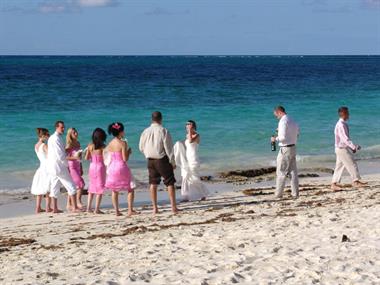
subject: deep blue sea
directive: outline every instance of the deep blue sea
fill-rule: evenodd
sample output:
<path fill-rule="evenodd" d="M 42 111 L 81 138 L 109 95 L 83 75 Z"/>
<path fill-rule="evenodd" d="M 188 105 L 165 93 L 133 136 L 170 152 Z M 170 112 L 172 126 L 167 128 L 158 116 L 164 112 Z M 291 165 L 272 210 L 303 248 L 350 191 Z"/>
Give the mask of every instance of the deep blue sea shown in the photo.
<path fill-rule="evenodd" d="M 192 119 L 198 123 L 201 140 L 200 154 L 205 173 L 234 168 L 244 168 L 273 165 L 276 154 L 270 151 L 269 139 L 278 125 L 272 113 L 273 107 L 280 104 L 285 106 L 289 114 L 299 122 L 301 131 L 298 147 L 300 163 L 320 163 L 333 160 L 333 129 L 337 119 L 336 109 L 341 105 L 347 105 L 351 111 L 351 137 L 364 148 L 358 157 L 365 158 L 380 158 L 380 56 L 183 56 L 52 56 L 14 57 L 0 56 L 0 189 L 27 187 L 38 164 L 33 148 L 36 141 L 35 127 L 47 127 L 52 133 L 55 120 L 64 120 L 67 127 L 76 127 L 79 131 L 81 145 L 88 145 L 92 130 L 97 127 L 106 128 L 112 121 L 121 121 L 126 125 L 127 139 L 134 150 L 129 166 L 139 179 L 145 179 L 145 164 L 143 156 L 137 150 L 140 133 L 149 125 L 151 112 L 158 109 L 164 113 L 164 125 L 171 131 L 174 141 L 184 139 L 185 120 Z"/>

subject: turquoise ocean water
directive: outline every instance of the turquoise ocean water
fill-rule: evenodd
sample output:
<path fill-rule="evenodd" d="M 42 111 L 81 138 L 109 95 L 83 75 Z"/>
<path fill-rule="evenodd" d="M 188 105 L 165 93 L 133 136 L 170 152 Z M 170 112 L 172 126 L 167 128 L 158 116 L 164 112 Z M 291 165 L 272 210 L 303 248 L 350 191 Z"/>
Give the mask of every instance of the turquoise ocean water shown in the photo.
<path fill-rule="evenodd" d="M 171 131 L 174 141 L 184 139 L 185 120 L 192 119 L 197 121 L 202 140 L 200 151 L 204 174 L 232 168 L 248 168 L 273 165 L 276 154 L 270 151 L 269 138 L 278 125 L 271 112 L 275 105 L 281 104 L 285 106 L 289 114 L 299 122 L 301 131 L 298 147 L 300 164 L 321 164 L 333 161 L 333 129 L 337 119 L 336 110 L 341 105 L 349 105 L 352 115 L 351 123 L 351 137 L 365 149 L 358 156 L 363 159 L 380 158 L 380 121 L 378 115 L 380 104 L 380 56 L 245 56 L 221 57 L 203 56 L 183 57 L 179 56 L 145 57 L 141 56 L 57 57 L 50 56 L 20 57 L 0 56 L 0 190 L 27 188 L 38 162 L 33 150 L 36 141 L 35 127 L 47 127 L 52 133 L 55 120 L 64 120 L 67 127 L 75 127 L 79 130 L 82 146 L 89 142 L 92 130 L 96 127 L 106 128 L 112 121 L 121 121 L 126 125 L 127 137 L 134 151 L 129 166 L 141 182 L 146 178 L 144 157 L 137 150 L 140 133 L 149 125 L 150 113 L 155 110 L 163 111 L 165 126 Z"/>

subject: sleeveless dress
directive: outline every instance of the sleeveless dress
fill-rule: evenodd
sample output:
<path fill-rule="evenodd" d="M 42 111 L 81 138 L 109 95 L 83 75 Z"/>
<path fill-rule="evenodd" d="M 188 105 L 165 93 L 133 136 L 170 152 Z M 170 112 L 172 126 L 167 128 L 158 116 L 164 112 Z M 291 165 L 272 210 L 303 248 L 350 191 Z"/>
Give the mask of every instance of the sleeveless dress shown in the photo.
<path fill-rule="evenodd" d="M 37 150 L 35 149 L 36 154 L 40 162 L 40 165 L 34 175 L 31 189 L 31 193 L 34 195 L 44 195 L 50 192 L 51 181 L 50 180 L 50 176 L 48 172 L 47 160 L 47 156 L 42 147 L 46 144 L 41 144 Z"/>
<path fill-rule="evenodd" d="M 191 143 L 187 138 L 185 141 L 177 142 L 174 147 L 175 157 L 176 163 L 181 169 L 182 182 L 181 191 L 181 195 L 186 199 L 191 201 L 195 200 L 199 200 L 208 196 L 208 191 L 206 187 L 200 178 L 200 163 L 198 153 L 199 144 L 196 142 Z"/>
<path fill-rule="evenodd" d="M 94 194 L 102 194 L 104 193 L 106 177 L 106 168 L 104 163 L 103 156 L 102 154 L 91 154 L 91 160 L 89 168 L 89 183 L 88 192 Z"/>
<path fill-rule="evenodd" d="M 85 185 L 84 179 L 82 178 L 81 173 L 81 161 L 79 160 L 68 160 L 68 166 L 70 175 L 77 189 L 83 189 Z M 75 148 L 71 148 L 66 150 L 67 155 L 70 156 L 75 156 L 75 153 L 81 148 L 77 147 Z"/>
<path fill-rule="evenodd" d="M 122 152 L 109 152 L 110 162 L 107 168 L 107 174 L 105 186 L 107 189 L 118 192 L 119 191 L 126 191 L 131 192 L 133 189 L 133 181 L 131 173 L 127 163 L 122 159 Z"/>

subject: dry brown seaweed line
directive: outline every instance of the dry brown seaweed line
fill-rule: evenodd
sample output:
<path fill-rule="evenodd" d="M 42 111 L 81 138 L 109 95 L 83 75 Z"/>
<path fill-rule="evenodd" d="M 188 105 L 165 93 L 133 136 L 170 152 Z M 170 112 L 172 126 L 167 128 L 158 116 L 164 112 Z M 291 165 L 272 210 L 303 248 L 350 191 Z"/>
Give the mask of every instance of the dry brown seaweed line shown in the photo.
<path fill-rule="evenodd" d="M 156 232 L 156 231 L 185 226 L 201 225 L 217 223 L 219 221 L 228 222 L 232 222 L 243 218 L 232 218 L 233 214 L 231 213 L 223 213 L 214 218 L 203 221 L 193 222 L 192 223 L 182 222 L 174 224 L 163 225 L 153 224 L 146 226 L 137 226 L 131 227 L 125 230 L 120 233 L 109 233 L 97 234 L 86 237 L 76 237 L 70 238 L 71 241 L 82 240 L 91 240 L 99 238 L 110 238 L 124 236 L 135 233 Z"/>
<path fill-rule="evenodd" d="M 0 253 L 3 252 L 9 251 L 10 250 L 9 247 L 14 247 L 20 245 L 28 245 L 36 242 L 36 240 L 32 239 L 17 238 L 9 237 L 11 238 L 4 237 L 0 237 Z"/>

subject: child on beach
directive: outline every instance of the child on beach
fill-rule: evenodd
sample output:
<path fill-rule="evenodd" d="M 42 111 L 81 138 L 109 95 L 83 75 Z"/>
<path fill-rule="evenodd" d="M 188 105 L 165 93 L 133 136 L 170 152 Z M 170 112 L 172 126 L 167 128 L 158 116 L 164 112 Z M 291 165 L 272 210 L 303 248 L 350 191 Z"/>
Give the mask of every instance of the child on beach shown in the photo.
<path fill-rule="evenodd" d="M 87 212 L 92 212 L 92 204 L 93 198 L 96 194 L 96 203 L 94 213 L 97 214 L 104 214 L 100 209 L 100 205 L 102 197 L 104 191 L 106 176 L 106 168 L 104 162 L 103 152 L 105 147 L 106 147 L 105 143 L 107 136 L 105 131 L 101 128 L 97 128 L 93 131 L 92 138 L 92 143 L 89 144 L 87 150 L 85 157 L 86 160 L 90 160 L 89 173 L 88 201 L 87 204 Z"/>
<path fill-rule="evenodd" d="M 116 212 L 116 216 L 120 216 L 122 215 L 119 209 L 119 204 L 118 197 L 120 191 L 128 191 L 128 216 L 130 216 L 137 213 L 133 210 L 134 192 L 135 184 L 134 186 L 132 175 L 127 163 L 128 159 L 131 154 L 131 150 L 128 145 L 124 137 L 125 135 L 123 123 L 117 122 L 109 125 L 108 129 L 108 133 L 114 136 L 113 140 L 106 146 L 110 156 L 110 163 L 107 169 L 107 174 L 105 186 L 108 189 L 112 190 L 112 200 L 114 208 Z"/>
<path fill-rule="evenodd" d="M 38 158 L 40 162 L 40 165 L 35 174 L 33 180 L 31 189 L 31 193 L 36 196 L 36 207 L 35 212 L 40 213 L 44 211 L 41 207 L 42 197 L 45 196 L 46 200 L 46 212 L 52 212 L 51 204 L 51 200 L 48 194 L 50 191 L 50 176 L 47 170 L 47 146 L 46 142 L 49 137 L 49 131 L 44 128 L 37 128 L 36 131 L 37 131 L 38 141 L 35 145 L 34 149 Z"/>
<path fill-rule="evenodd" d="M 80 144 L 78 140 L 78 131 L 74 128 L 69 128 L 67 132 L 66 141 L 66 149 L 69 171 L 71 177 L 77 188 L 77 195 L 76 193 L 77 200 L 77 204 L 80 209 L 83 207 L 81 199 L 83 189 L 85 185 L 83 178 L 82 179 L 83 174 L 83 170 L 81 160 L 81 156 L 82 154 L 80 148 Z M 72 209 L 68 198 L 67 203 L 67 209 Z"/>

